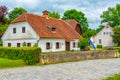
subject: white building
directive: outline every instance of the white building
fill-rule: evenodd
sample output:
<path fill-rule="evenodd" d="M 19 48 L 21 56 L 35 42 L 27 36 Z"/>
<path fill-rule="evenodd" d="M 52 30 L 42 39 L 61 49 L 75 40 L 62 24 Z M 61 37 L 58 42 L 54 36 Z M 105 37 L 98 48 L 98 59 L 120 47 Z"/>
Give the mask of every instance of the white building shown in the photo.
<path fill-rule="evenodd" d="M 106 25 L 98 34 L 94 36 L 94 38 L 97 46 L 98 45 L 102 45 L 104 47 L 108 47 L 115 46 L 115 45 L 112 40 L 112 36 L 113 32 L 112 26 L 111 28 L 109 25 Z"/>
<path fill-rule="evenodd" d="M 79 49 L 77 45 L 78 43 L 78 39 L 81 38 L 81 29 L 79 23 L 78 23 L 74 20 L 61 20 L 53 18 L 50 18 L 48 15 L 48 11 L 43 11 L 43 16 L 36 15 L 32 14 L 25 13 L 21 15 L 13 21 L 12 22 L 9 26 L 8 28 L 2 37 L 3 45 L 5 47 L 22 47 L 22 45 L 24 42 L 28 45 L 26 46 L 34 46 L 36 43 L 42 50 L 42 52 L 51 52 L 60 51 L 71 50 L 75 50 Z"/>

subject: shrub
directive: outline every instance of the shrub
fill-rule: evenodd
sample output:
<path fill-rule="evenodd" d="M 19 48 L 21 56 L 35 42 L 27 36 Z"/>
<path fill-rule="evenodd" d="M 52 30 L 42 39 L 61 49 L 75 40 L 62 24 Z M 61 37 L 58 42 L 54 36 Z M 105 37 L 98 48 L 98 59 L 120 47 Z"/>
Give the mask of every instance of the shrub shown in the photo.
<path fill-rule="evenodd" d="M 97 48 L 102 48 L 102 45 L 97 45 Z"/>
<path fill-rule="evenodd" d="M 38 47 L 38 44 L 36 43 L 32 46 L 34 47 Z"/>
<path fill-rule="evenodd" d="M 7 47 L 4 47 L 0 48 L 1 53 L 0 51 L 0 57 L 5 58 L 18 60 L 16 59 L 22 59 L 27 63 L 25 64 L 31 65 L 35 64 L 39 62 L 39 54 L 41 53 L 41 49 L 36 47 L 31 47 L 17 48 L 11 48 L 9 47 L 5 48 Z"/>
<path fill-rule="evenodd" d="M 79 38 L 78 47 L 80 47 L 80 48 L 85 50 L 86 46 L 90 45 L 89 44 L 87 39 L 85 38 L 81 38 L 80 40 Z"/>
<path fill-rule="evenodd" d="M 0 46 L 2 46 L 2 40 L 0 38 Z"/>
<path fill-rule="evenodd" d="M 26 42 L 23 42 L 22 46 L 25 47 L 26 47 Z"/>

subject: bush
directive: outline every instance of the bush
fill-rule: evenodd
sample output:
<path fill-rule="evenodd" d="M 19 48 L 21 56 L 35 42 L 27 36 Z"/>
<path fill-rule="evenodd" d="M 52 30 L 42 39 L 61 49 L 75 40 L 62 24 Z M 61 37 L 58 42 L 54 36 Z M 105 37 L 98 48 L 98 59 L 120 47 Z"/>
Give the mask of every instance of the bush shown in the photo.
<path fill-rule="evenodd" d="M 97 48 L 102 48 L 102 45 L 97 45 Z"/>
<path fill-rule="evenodd" d="M 23 42 L 22 46 L 25 47 L 26 47 L 26 42 Z"/>
<path fill-rule="evenodd" d="M 22 59 L 27 63 L 25 64 L 31 65 L 35 64 L 39 62 L 39 54 L 41 53 L 41 49 L 36 47 L 31 47 L 17 48 L 11 48 L 9 47 L 5 48 L 7 47 L 4 47 L 0 48 L 0 57 L 5 58 L 17 60 L 18 59 Z"/>
<path fill-rule="evenodd" d="M 38 47 L 38 44 L 36 43 L 32 46 L 34 47 Z"/>
<path fill-rule="evenodd" d="M 0 38 L 0 46 L 2 46 L 2 40 Z"/>
<path fill-rule="evenodd" d="M 112 48 L 119 51 L 120 54 L 120 47 L 114 47 Z"/>
<path fill-rule="evenodd" d="M 78 47 L 82 48 L 81 49 L 81 50 L 85 50 L 86 46 L 90 45 L 89 44 L 87 39 L 85 38 L 81 38 L 80 40 L 79 38 Z"/>

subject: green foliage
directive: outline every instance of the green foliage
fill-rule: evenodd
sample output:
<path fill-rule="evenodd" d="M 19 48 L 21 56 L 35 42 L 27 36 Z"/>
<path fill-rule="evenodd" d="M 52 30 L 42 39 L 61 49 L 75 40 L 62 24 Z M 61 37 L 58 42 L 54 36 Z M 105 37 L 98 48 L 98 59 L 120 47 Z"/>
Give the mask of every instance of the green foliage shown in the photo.
<path fill-rule="evenodd" d="M 14 8 L 14 10 L 12 10 L 12 11 L 8 13 L 8 19 L 11 21 L 18 17 L 20 15 L 28 11 L 24 10 L 26 9 L 19 7 L 21 8 Z"/>
<path fill-rule="evenodd" d="M 102 19 L 101 23 L 106 23 L 107 22 L 110 26 L 114 27 L 115 26 L 120 25 L 120 4 L 117 4 L 115 8 L 109 7 L 107 11 L 104 11 L 102 15 L 100 16 Z"/>
<path fill-rule="evenodd" d="M 102 25 L 98 25 L 100 26 L 96 29 L 96 33 L 98 33 L 106 26 Z"/>
<path fill-rule="evenodd" d="M 117 26 L 113 29 L 113 33 L 112 38 L 113 38 L 113 42 L 117 44 L 117 46 L 120 46 L 120 25 L 118 26 Z"/>
<path fill-rule="evenodd" d="M 50 12 L 49 15 L 50 17 L 60 19 L 60 14 L 57 12 Z"/>
<path fill-rule="evenodd" d="M 2 40 L 0 38 L 0 46 L 2 46 Z"/>
<path fill-rule="evenodd" d="M 114 47 L 112 48 L 119 51 L 120 54 L 120 47 Z"/>
<path fill-rule="evenodd" d="M 87 19 L 84 14 L 83 12 L 75 10 L 76 9 L 73 9 L 65 11 L 63 17 L 62 18 L 63 20 L 74 19 L 79 23 L 80 23 L 80 24 L 82 28 L 83 33 L 84 32 L 87 31 L 89 25 L 88 24 Z"/>
<path fill-rule="evenodd" d="M 115 74 L 105 79 L 102 80 L 120 80 L 120 73 L 116 74 Z"/>
<path fill-rule="evenodd" d="M 89 39 L 91 39 L 89 38 L 93 36 L 96 35 L 96 30 L 89 29 L 81 35 L 83 36 L 81 37 Z"/>
<path fill-rule="evenodd" d="M 82 48 L 80 49 L 85 49 L 87 45 L 88 47 L 89 44 L 88 39 L 84 38 L 80 38 L 78 43 L 78 47 Z"/>
<path fill-rule="evenodd" d="M 97 45 L 97 48 L 102 48 L 102 45 Z"/>
<path fill-rule="evenodd" d="M 38 47 L 38 44 L 36 43 L 32 46 L 34 47 Z"/>
<path fill-rule="evenodd" d="M 8 24 L 4 24 L 0 23 L 0 37 L 1 37 L 8 27 Z"/>
<path fill-rule="evenodd" d="M 23 59 L 26 63 L 26 64 L 30 65 L 38 63 L 39 59 L 39 54 L 41 53 L 41 49 L 36 47 L 32 47 L 18 48 L 14 48 L 6 47 L 8 48 L 4 47 L 1 47 L 0 49 L 1 53 L 0 51 L 0 57 L 5 58 L 16 60 L 19 59 Z"/>
<path fill-rule="evenodd" d="M 24 47 L 28 46 L 26 44 L 26 42 L 23 42 L 22 46 Z"/>
<path fill-rule="evenodd" d="M 16 60 L 7 59 L 3 58 L 0 58 L 0 69 L 7 68 L 19 67 L 26 66 L 26 64 L 22 59 Z"/>

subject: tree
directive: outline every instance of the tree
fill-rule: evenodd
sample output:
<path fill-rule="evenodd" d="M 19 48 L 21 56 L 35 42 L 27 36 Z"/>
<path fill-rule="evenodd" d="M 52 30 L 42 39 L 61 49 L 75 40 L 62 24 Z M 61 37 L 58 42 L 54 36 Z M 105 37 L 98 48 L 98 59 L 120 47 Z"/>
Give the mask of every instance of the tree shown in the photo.
<path fill-rule="evenodd" d="M 49 15 L 50 17 L 60 19 L 60 14 L 57 12 L 50 12 Z"/>
<path fill-rule="evenodd" d="M 8 27 L 8 24 L 4 24 L 0 23 L 0 39 L 1 37 Z"/>
<path fill-rule="evenodd" d="M 90 29 L 89 29 L 81 35 L 83 36 L 81 37 L 89 39 L 93 36 L 96 35 L 96 30 Z"/>
<path fill-rule="evenodd" d="M 6 22 L 6 18 L 5 18 L 8 12 L 8 10 L 6 6 L 0 6 L 0 23 L 5 24 Z"/>
<path fill-rule="evenodd" d="M 20 15 L 28 11 L 24 10 L 26 9 L 19 7 L 21 8 L 14 8 L 14 10 L 12 10 L 12 11 L 8 13 L 8 19 L 11 21 L 18 17 Z"/>
<path fill-rule="evenodd" d="M 105 26 L 103 25 L 98 25 L 100 26 L 96 29 L 96 33 L 100 32 Z"/>
<path fill-rule="evenodd" d="M 113 37 L 113 42 L 117 44 L 117 46 L 120 46 L 120 25 L 115 27 L 114 27 L 113 32 L 112 39 Z"/>
<path fill-rule="evenodd" d="M 73 9 L 65 11 L 63 16 L 62 19 L 64 20 L 71 19 L 75 19 L 79 24 L 80 22 L 81 28 L 82 26 L 82 30 L 83 32 L 87 31 L 89 25 L 88 24 L 87 19 L 84 14 L 85 13 L 83 13 L 80 11 L 74 10 L 76 9 Z"/>
<path fill-rule="evenodd" d="M 111 7 L 109 7 L 107 11 L 104 11 L 102 15 L 100 17 L 102 18 L 101 23 L 105 23 L 108 22 L 106 23 L 111 24 L 109 25 L 113 27 L 119 25 L 120 25 L 120 4 L 117 4 L 115 8 Z"/>

